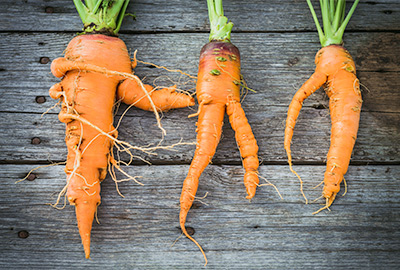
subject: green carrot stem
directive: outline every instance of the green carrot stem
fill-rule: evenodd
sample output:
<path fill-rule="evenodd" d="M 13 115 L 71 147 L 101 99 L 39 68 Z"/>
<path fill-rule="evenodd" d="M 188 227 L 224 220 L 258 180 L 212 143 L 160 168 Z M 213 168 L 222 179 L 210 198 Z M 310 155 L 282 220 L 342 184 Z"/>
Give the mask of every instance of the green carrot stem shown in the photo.
<path fill-rule="evenodd" d="M 84 25 L 84 33 L 96 32 L 107 33 L 111 35 L 117 35 L 120 29 L 127 7 L 129 3 L 129 0 L 85 0 L 84 2 L 81 0 L 73 0 L 79 15 Z"/>
<path fill-rule="evenodd" d="M 343 36 L 344 31 L 347 25 L 350 20 L 351 17 L 354 12 L 357 5 L 359 1 L 360 0 L 356 0 L 353 4 L 349 12 L 344 20 L 338 30 L 338 33 L 342 35 L 340 36 Z M 343 12 L 343 17 L 344 15 L 344 10 Z"/>
<path fill-rule="evenodd" d="M 233 25 L 232 21 L 228 23 L 228 19 L 224 15 L 223 11 L 222 0 L 207 0 L 208 11 L 210 23 L 210 33 L 209 40 L 211 41 L 215 40 L 217 41 L 230 42 L 230 36 Z"/>
<path fill-rule="evenodd" d="M 319 37 L 321 44 L 325 41 L 325 36 L 323 31 L 320 25 L 316 14 L 312 4 L 310 0 L 307 0 L 308 5 L 311 12 L 312 16 L 314 20 L 315 25 L 316 25 L 319 36 Z"/>
<path fill-rule="evenodd" d="M 360 0 L 355 0 L 349 12 L 345 18 L 345 0 L 320 0 L 320 4 L 323 26 L 323 30 L 321 27 L 311 1 L 312 0 L 307 0 L 308 5 L 315 23 L 318 32 L 321 45 L 324 47 L 335 44 L 339 45 L 343 43 L 343 37 L 344 31 L 359 1 Z"/>
<path fill-rule="evenodd" d="M 333 19 L 332 26 L 335 32 L 337 31 L 339 26 L 343 21 L 343 15 L 345 12 L 345 1 L 339 1 L 338 5 L 336 6 L 336 10 Z"/>

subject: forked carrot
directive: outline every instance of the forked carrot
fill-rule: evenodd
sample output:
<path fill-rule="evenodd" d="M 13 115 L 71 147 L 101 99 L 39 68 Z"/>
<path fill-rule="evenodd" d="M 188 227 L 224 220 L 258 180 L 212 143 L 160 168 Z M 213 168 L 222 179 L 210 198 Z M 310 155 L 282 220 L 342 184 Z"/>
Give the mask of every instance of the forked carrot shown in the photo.
<path fill-rule="evenodd" d="M 247 193 L 247 200 L 254 197 L 259 180 L 258 175 L 259 160 L 257 155 L 258 146 L 249 124 L 240 103 L 240 87 L 241 83 L 239 50 L 230 41 L 230 35 L 233 24 L 223 15 L 222 1 L 207 0 L 211 28 L 210 41 L 201 49 L 196 93 L 199 104 L 198 113 L 190 116 L 198 115 L 197 130 L 197 147 L 186 178 L 183 184 L 180 202 L 180 210 L 179 221 L 182 232 L 199 247 L 207 263 L 207 259 L 203 250 L 196 240 L 188 234 L 185 225 L 187 214 L 194 200 L 198 186 L 200 175 L 211 161 L 214 155 L 221 136 L 224 114 L 227 113 L 232 127 L 235 132 L 235 136 L 243 161 L 243 166 L 245 170 L 244 181 Z"/>
<path fill-rule="evenodd" d="M 134 104 L 138 107 L 147 110 L 165 110 L 194 105 L 193 99 L 189 96 L 175 92 L 173 88 L 164 89 L 157 91 L 153 91 L 151 86 L 142 84 L 140 80 L 131 72 L 135 62 L 131 62 L 125 43 L 120 39 L 116 37 L 121 25 L 129 0 L 87 0 L 85 4 L 80 0 L 73 0 L 85 27 L 83 35 L 79 35 L 72 39 L 66 48 L 64 57 L 56 59 L 52 62 L 51 69 L 54 76 L 62 78 L 61 82 L 54 85 L 50 90 L 50 96 L 55 99 L 61 99 L 62 107 L 59 117 L 60 121 L 66 123 L 66 134 L 65 139 L 68 150 L 67 164 L 65 170 L 67 177 L 67 198 L 71 205 L 75 205 L 78 226 L 86 258 L 90 257 L 90 237 L 93 220 L 100 201 L 100 182 L 105 179 L 109 163 L 118 166 L 109 152 L 118 133 L 113 125 L 113 107 L 116 101 L 116 93 L 118 89 L 117 98 L 128 104 Z"/>
<path fill-rule="evenodd" d="M 327 165 L 324 177 L 324 181 L 323 196 L 326 200 L 326 205 L 314 213 L 316 213 L 331 206 L 336 196 L 340 189 L 340 185 L 348 168 L 353 148 L 356 140 L 359 123 L 362 100 L 354 62 L 350 54 L 343 46 L 342 36 L 346 26 L 350 19 L 359 1 L 355 1 L 348 14 L 345 19 L 345 0 L 333 1 L 325 0 L 321 1 L 321 8 L 324 32 L 320 26 L 316 15 L 310 0 L 307 0 L 308 4 L 317 27 L 322 48 L 317 53 L 315 59 L 316 68 L 314 73 L 295 94 L 289 107 L 286 123 L 284 147 L 287 153 L 290 169 L 300 178 L 296 172 L 292 169 L 292 159 L 290 146 L 296 121 L 302 106 L 303 101 L 322 86 L 323 86 L 329 98 L 329 105 L 332 123 L 330 148 L 327 157 Z"/>

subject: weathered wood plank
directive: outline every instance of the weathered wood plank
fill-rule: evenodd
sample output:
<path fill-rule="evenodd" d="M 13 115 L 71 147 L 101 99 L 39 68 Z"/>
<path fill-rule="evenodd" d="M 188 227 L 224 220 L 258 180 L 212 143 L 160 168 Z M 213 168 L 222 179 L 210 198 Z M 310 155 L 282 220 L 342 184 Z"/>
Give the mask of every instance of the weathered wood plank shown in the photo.
<path fill-rule="evenodd" d="M 0 252 L 0 269 L 202 269 L 203 259 L 196 246 L 184 237 L 171 246 L 180 234 L 178 227 L 178 211 L 181 185 L 189 166 L 175 164 L 191 162 L 194 146 L 180 147 L 177 152 L 160 152 L 158 156 L 147 158 L 160 166 L 135 166 L 126 168 L 129 174 L 143 176 L 144 188 L 132 183 L 119 184 L 125 199 L 119 196 L 111 179 L 107 179 L 102 186 L 102 204 L 98 212 L 101 224 L 93 224 L 92 260 L 84 260 L 72 206 L 58 211 L 45 204 L 53 202 L 65 183 L 63 165 L 37 170 L 35 181 L 13 184 L 39 163 L 65 159 L 64 126 L 58 120 L 54 110 L 43 118 L 39 115 L 56 103 L 48 97 L 48 88 L 58 80 L 50 74 L 50 64 L 40 64 L 41 57 L 58 58 L 74 33 L 80 31 L 81 23 L 71 1 L 62 0 L 5 1 L 0 10 L 0 161 L 13 164 L 0 164 Z M 208 256 L 210 269 L 325 269 L 335 267 L 348 269 L 398 269 L 400 262 L 400 213 L 399 186 L 400 92 L 400 56 L 396 53 L 400 47 L 400 6 L 398 0 L 375 1 L 361 1 L 345 35 L 345 44 L 355 59 L 360 80 L 366 87 L 359 136 L 350 168 L 346 176 L 349 189 L 346 197 L 338 196 L 330 212 L 326 211 L 316 216 L 310 215 L 319 205 L 304 205 L 297 179 L 285 165 L 261 165 L 259 174 L 278 186 L 285 200 L 281 200 L 270 186 L 262 186 L 250 204 L 244 197 L 243 171 L 231 128 L 227 123 L 213 164 L 207 168 L 201 178 L 198 197 L 208 192 L 207 198 L 195 202 L 186 225 L 194 227 L 196 239 L 203 245 Z M 243 73 L 250 87 L 258 91 L 247 95 L 243 105 L 260 146 L 260 156 L 266 164 L 286 164 L 283 148 L 283 123 L 288 105 L 295 91 L 313 70 L 314 55 L 319 48 L 318 38 L 305 1 L 232 1 L 223 2 L 227 15 L 235 24 L 232 40 L 241 49 Z M 131 50 L 138 49 L 140 59 L 196 74 L 199 50 L 207 40 L 208 22 L 205 1 L 165 1 L 134 0 L 130 5 L 128 12 L 137 12 L 137 22 L 126 17 L 121 36 Z M 298 165 L 294 166 L 305 182 L 305 191 L 310 200 L 319 197 L 321 189 L 311 189 L 322 180 L 324 169 L 323 163 L 329 144 L 329 120 L 326 95 L 319 91 L 306 102 L 295 131 L 293 154 L 296 162 L 314 166 Z M 120 138 L 142 146 L 161 138 L 152 113 L 132 109 L 119 127 Z M 195 120 L 185 117 L 197 108 L 171 111 L 163 117 L 163 124 L 169 135 L 164 144 L 176 143 L 181 137 L 186 141 L 195 141 Z M 184 83 L 186 79 L 141 65 L 134 71 L 149 82 L 162 75 L 168 76 L 186 91 L 195 83 Z M 17 237 L 22 229 L 31 234 L 25 239 Z M 41 138 L 40 144 L 31 144 L 33 137 Z M 370 162 L 376 165 L 356 166 Z M 172 84 L 158 79 L 159 84 Z M 29 165 L 15 165 L 15 163 L 33 163 Z"/>
<path fill-rule="evenodd" d="M 66 156 L 66 147 L 64 141 L 64 124 L 58 121 L 57 115 L 51 114 L 41 118 L 41 114 L 11 113 L 0 113 L 1 120 L 0 125 L 0 161 L 5 162 L 45 162 L 49 160 L 58 161 L 63 160 Z M 387 162 L 392 163 L 400 162 L 400 150 L 398 144 L 400 140 L 399 123 L 399 114 L 387 113 L 362 112 L 359 133 L 352 159 L 353 163 Z M 323 164 L 329 147 L 330 123 L 327 109 L 303 108 L 302 113 L 296 126 L 292 147 L 294 162 Z M 245 105 L 249 121 L 259 145 L 259 155 L 262 161 L 268 163 L 286 163 L 286 155 L 283 148 L 284 126 L 286 115 L 286 107 L 270 106 L 259 113 L 258 106 Z M 150 112 L 145 112 L 132 108 L 134 116 L 129 116 L 123 119 L 119 128 L 119 138 L 138 146 L 156 144 L 161 138 L 161 132 L 156 126 L 154 115 Z M 186 117 L 192 112 L 188 109 L 170 112 L 164 116 L 162 123 L 167 132 L 167 136 L 163 144 L 169 145 L 177 142 L 181 139 L 186 142 L 195 142 L 195 119 Z M 223 136 L 213 160 L 214 164 L 236 164 L 240 163 L 239 151 L 234 140 L 234 134 L 226 118 L 223 130 Z M 159 151 L 157 156 L 147 156 L 146 159 L 156 164 L 190 163 L 196 148 L 192 145 L 178 147 L 175 151 Z M 32 144 L 32 139 L 36 137 L 41 139 L 40 144 Z M 137 154 L 145 157 L 141 152 Z"/>
<path fill-rule="evenodd" d="M 53 59 L 61 54 L 72 34 L 2 34 L 0 50 L 4 52 L 3 70 L 0 80 L 1 94 L 0 105 L 3 111 L 1 137 L 1 160 L 9 162 L 21 161 L 32 162 L 51 160 L 61 160 L 65 155 L 63 124 L 59 123 L 55 115 L 50 114 L 41 119 L 39 115 L 55 104 L 48 96 L 48 88 L 58 80 L 49 73 L 49 64 L 40 64 L 39 60 L 43 55 Z M 258 91 L 248 94 L 243 104 L 260 146 L 260 156 L 266 162 L 285 162 L 285 154 L 282 147 L 283 127 L 287 107 L 295 91 L 312 72 L 314 54 L 319 48 L 318 42 L 311 42 L 311 33 L 297 34 L 236 34 L 237 45 L 242 48 L 243 72 L 250 87 Z M 397 87 L 400 83 L 398 74 L 400 61 L 399 56 L 386 48 L 400 46 L 400 35 L 384 33 L 366 34 L 351 33 L 347 37 L 349 41 L 349 50 L 354 51 L 359 68 L 360 79 L 368 89 L 363 92 L 364 101 L 360 132 L 355 151 L 353 161 L 370 162 L 398 162 L 400 159 L 398 155 L 400 95 Z M 126 36 L 127 43 L 152 56 L 141 59 L 170 67 L 175 67 L 195 74 L 199 49 L 206 39 L 206 34 L 162 34 L 155 36 L 150 35 Z M 323 163 L 329 144 L 329 120 L 326 95 L 320 90 L 306 102 L 295 133 L 293 148 L 295 161 Z M 132 109 L 120 128 L 120 138 L 142 145 L 152 142 L 161 137 L 159 131 L 153 126 L 154 120 L 152 113 Z M 165 113 L 163 122 L 170 134 L 167 142 L 175 142 L 182 138 L 188 141 L 195 141 L 195 119 L 185 118 L 194 108 Z M 224 129 L 224 137 L 218 149 L 214 162 L 219 164 L 224 163 L 239 162 L 238 152 L 234 144 L 232 131 L 227 124 Z M 180 152 L 164 153 L 157 157 L 151 158 L 151 162 L 190 162 L 194 147 L 184 147 Z M 159 72 L 142 65 L 136 72 L 141 77 L 151 73 L 146 82 L 152 82 L 156 76 L 167 75 L 176 81 L 180 80 L 175 74 Z M 310 49 L 307 53 L 295 46 L 283 46 L 288 39 L 307 44 Z M 32 137 L 39 137 L 43 142 L 39 145 L 30 145 Z M 39 96 L 47 97 L 47 102 L 38 104 L 35 100 Z M 368 44 L 366 49 L 373 52 L 369 55 L 357 41 Z M 10 49 L 6 42 L 12 42 L 19 50 Z M 181 82 L 181 88 L 186 89 L 193 87 L 194 83 L 185 85 Z M 255 45 L 245 47 L 250 37 Z"/>
<path fill-rule="evenodd" d="M 235 34 L 233 38 L 237 46 L 241 49 L 243 74 L 249 86 L 257 91 L 246 96 L 245 104 L 257 104 L 257 110 L 266 111 L 263 107 L 273 105 L 287 107 L 294 93 L 311 74 L 314 68 L 314 57 L 319 48 L 317 35 L 309 33 Z M 48 89 L 59 80 L 53 77 L 50 72 L 50 63 L 40 64 L 41 57 L 47 57 L 51 60 L 61 56 L 73 34 L 31 34 L 1 33 L 0 38 L 0 50 L 3 56 L 0 65 L 0 103 L 1 111 L 42 113 L 56 103 L 48 97 Z M 400 112 L 400 92 L 398 88 L 400 81 L 400 55 L 392 52 L 400 50 L 400 34 L 384 33 L 351 33 L 346 36 L 349 51 L 354 55 L 360 80 L 364 86 L 363 96 L 364 100 L 363 110 L 379 112 Z M 138 59 L 152 62 L 172 68 L 178 68 L 195 75 L 197 71 L 198 55 L 201 47 L 207 40 L 207 34 L 160 34 L 158 35 L 124 35 L 123 38 L 131 50 L 138 49 Z M 151 83 L 159 76 L 168 76 L 183 89 L 188 90 L 194 87 L 194 82 L 190 83 L 178 74 L 160 71 L 141 64 L 134 72 L 140 77 L 147 77 L 146 82 Z M 320 90 L 303 105 L 314 107 L 327 106 L 327 99 L 324 93 Z M 38 104 L 35 99 L 39 96 L 46 96 L 47 102 Z M 172 85 L 169 80 L 163 84 Z M 252 40 L 251 46 L 247 40 Z M 12 49 L 8 44 L 13 44 Z"/>
<path fill-rule="evenodd" d="M 280 199 L 271 187 L 265 186 L 260 188 L 251 203 L 246 200 L 242 178 L 243 172 L 239 166 L 211 166 L 207 168 L 201 178 L 198 196 L 208 193 L 202 204 L 197 201 L 190 212 L 187 225 L 195 228 L 195 237 L 203 246 L 208 256 L 210 269 L 317 269 L 335 266 L 345 269 L 379 269 L 382 264 L 387 269 L 397 269 L 400 262 L 400 237 L 398 229 L 400 225 L 400 201 L 398 195 L 400 191 L 400 166 L 352 166 L 347 174 L 348 192 L 345 197 L 338 197 L 330 212 L 326 211 L 314 216 L 310 213 L 319 205 L 305 205 L 299 192 L 298 181 L 286 166 L 261 166 L 260 173 L 279 188 L 285 200 Z M 102 185 L 102 203 L 98 214 L 101 224 L 94 224 L 92 239 L 92 260 L 85 260 L 76 227 L 73 206 L 58 211 L 44 204 L 54 202 L 56 193 L 61 190 L 65 182 L 62 165 L 38 170 L 35 181 L 14 184 L 14 180 L 18 179 L 35 165 L 0 165 L 0 232 L 2 236 L 0 264 L 1 269 L 74 269 L 78 268 L 93 269 L 103 268 L 124 269 L 202 269 L 202 255 L 193 243 L 183 237 L 170 247 L 180 233 L 178 228 L 178 206 L 181 184 L 187 172 L 188 166 L 138 166 L 126 168 L 129 174 L 143 176 L 143 188 L 130 182 L 119 185 L 126 198 L 119 197 L 112 182 L 108 177 Z M 299 166 L 298 171 L 305 181 L 305 190 L 310 199 L 320 196 L 320 189 L 310 189 L 320 182 L 324 166 Z M 23 240 L 17 236 L 20 230 L 29 231 L 29 237 Z"/>
<path fill-rule="evenodd" d="M 259 0 L 245 1 L 234 0 L 224 2 L 225 13 L 235 24 L 234 31 L 314 31 L 315 27 L 306 2 L 293 0 L 284 2 L 277 0 L 267 1 Z M 135 13 L 137 17 L 135 21 L 130 18 L 126 18 L 122 27 L 122 32 L 165 31 L 208 31 L 209 29 L 206 5 L 205 1 L 189 1 L 177 0 L 173 1 L 159 0 L 154 1 L 146 0 L 131 1 L 127 12 Z M 20 1 L 4 0 L 0 12 L 0 31 L 81 31 L 82 25 L 72 2 L 65 0 L 48 1 L 44 0 L 28 1 Z M 377 0 L 375 1 L 360 1 L 355 14 L 348 26 L 348 30 L 364 30 L 371 31 L 382 30 L 387 31 L 400 30 L 400 6 L 398 1 L 392 0 Z M 346 7 L 350 9 L 350 3 Z"/>

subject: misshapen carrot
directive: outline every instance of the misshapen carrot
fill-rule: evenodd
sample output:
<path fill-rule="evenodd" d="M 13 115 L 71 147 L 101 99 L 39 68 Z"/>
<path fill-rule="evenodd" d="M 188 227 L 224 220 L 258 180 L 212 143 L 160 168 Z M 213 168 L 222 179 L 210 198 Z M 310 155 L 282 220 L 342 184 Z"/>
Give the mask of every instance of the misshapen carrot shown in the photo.
<path fill-rule="evenodd" d="M 57 77 L 63 77 L 62 81 L 50 89 L 50 96 L 54 98 L 60 98 L 62 102 L 62 109 L 59 115 L 59 119 L 66 124 L 66 142 L 68 149 L 66 169 L 68 185 L 67 197 L 71 205 L 75 205 L 79 230 L 87 259 L 90 253 L 90 232 L 97 207 L 100 203 L 100 182 L 106 177 L 108 163 L 115 162 L 110 155 L 110 149 L 113 144 L 109 137 L 102 135 L 98 130 L 99 129 L 115 138 L 117 137 L 117 132 L 113 125 L 113 109 L 116 99 L 116 91 L 118 87 L 118 98 L 129 104 L 135 103 L 139 107 L 146 110 L 153 110 L 150 101 L 137 81 L 130 79 L 125 79 L 123 73 L 132 74 L 130 57 L 123 41 L 117 38 L 103 35 L 82 35 L 74 38 L 69 44 L 65 52 L 65 57 L 54 60 L 51 67 L 53 74 Z M 150 97 L 155 96 L 154 104 L 160 110 L 183 107 L 193 105 L 193 99 L 186 95 L 174 92 L 174 88 L 160 90 L 151 92 L 152 86 L 145 85 L 145 89 L 150 93 Z M 113 71 L 117 75 L 108 74 L 107 71 Z"/>
<path fill-rule="evenodd" d="M 323 196 L 328 199 L 328 206 L 330 206 L 340 189 L 340 184 L 344 176 L 347 171 L 352 151 L 356 140 L 359 123 L 360 113 L 362 102 L 358 79 L 355 75 L 355 65 L 350 55 L 343 47 L 336 45 L 331 45 L 321 49 L 316 56 L 315 62 L 317 67 L 315 72 L 312 76 L 298 91 L 294 97 L 289 107 L 285 131 L 285 147 L 290 165 L 292 164 L 290 145 L 293 134 L 293 130 L 303 102 L 311 94 L 325 84 L 325 90 L 330 100 L 329 106 L 332 120 L 331 139 L 331 146 L 327 156 L 327 167 L 324 179 L 325 186 L 324 187 Z"/>
<path fill-rule="evenodd" d="M 79 230 L 87 259 L 90 253 L 90 233 L 93 220 L 97 207 L 100 203 L 100 182 L 105 178 L 110 157 L 109 153 L 112 143 L 110 139 L 104 136 L 99 136 L 99 132 L 86 124 L 68 117 L 69 114 L 79 115 L 105 132 L 118 136 L 113 124 L 113 106 L 115 102 L 115 91 L 119 82 L 119 78 L 105 76 L 104 74 L 75 69 L 65 70 L 62 65 L 63 61 L 55 59 L 52 64 L 52 72 L 57 77 L 65 76 L 59 85 L 59 92 L 52 89 L 50 95 L 55 98 L 60 95 L 62 102 L 62 109 L 59 115 L 60 121 L 66 123 L 66 142 L 68 149 L 68 153 L 66 169 L 68 185 L 67 197 L 71 205 L 75 205 Z M 94 65 L 121 72 L 130 72 L 130 60 L 124 43 L 120 39 L 101 35 L 85 35 L 75 37 L 69 44 L 66 50 L 65 60 Z M 57 70 L 61 70 L 66 73 L 59 74 Z"/>
<path fill-rule="evenodd" d="M 175 92 L 175 87 L 153 91 L 153 87 L 144 84 L 132 73 L 132 67 L 136 66 L 136 61 L 131 62 L 125 43 L 120 39 L 112 35 L 116 35 L 120 26 L 128 1 L 117 0 L 96 10 L 100 13 L 98 29 L 93 29 L 92 23 L 86 25 L 82 12 L 86 12 L 90 7 L 83 7 L 83 2 L 79 0 L 75 4 L 85 24 L 85 34 L 73 38 L 66 48 L 64 57 L 56 59 L 52 62 L 51 69 L 54 76 L 62 78 L 61 82 L 54 85 L 49 91 L 51 98 L 62 100 L 62 107 L 58 117 L 60 121 L 66 123 L 66 134 L 65 139 L 68 150 L 67 164 L 65 170 L 67 177 L 67 198 L 71 205 L 75 205 L 78 227 L 85 253 L 87 259 L 90 255 L 90 237 L 93 220 L 100 201 L 100 182 L 105 179 L 109 164 L 117 165 L 110 150 L 118 134 L 113 124 L 113 108 L 117 99 L 145 110 L 156 110 L 161 111 L 194 105 L 193 98 L 184 94 Z M 101 16 L 112 13 L 117 17 L 106 19 Z M 110 28 L 101 28 L 105 21 L 110 22 Z M 99 32 L 107 32 L 108 35 L 99 34 L 91 34 L 92 31 Z M 92 13 L 89 19 L 94 20 Z M 121 8 L 123 12 L 117 16 Z M 104 9 L 110 9 L 108 14 Z"/>
<path fill-rule="evenodd" d="M 255 194 L 256 188 L 259 182 L 258 171 L 259 161 L 257 156 L 258 146 L 244 112 L 240 103 L 240 85 L 241 81 L 240 68 L 240 57 L 239 50 L 228 39 L 221 39 L 210 36 L 210 42 L 203 47 L 200 53 L 199 69 L 196 89 L 196 93 L 199 104 L 198 120 L 197 125 L 197 144 L 194 156 L 190 166 L 188 174 L 183 184 L 180 202 L 181 208 L 179 218 L 180 226 L 183 233 L 199 247 L 207 263 L 207 259 L 202 248 L 187 232 L 185 227 L 185 223 L 188 212 L 191 207 L 195 197 L 198 185 L 200 175 L 211 161 L 214 155 L 221 136 L 224 114 L 227 113 L 232 127 L 235 132 L 235 136 L 243 161 L 243 166 L 245 170 L 244 181 L 247 193 L 247 199 L 251 199 Z M 230 28 L 229 33 L 233 23 L 229 23 Z M 210 2 L 214 1 L 208 1 L 210 11 Z"/>
<path fill-rule="evenodd" d="M 297 92 L 293 98 L 289 108 L 286 122 L 284 146 L 288 156 L 288 160 L 291 170 L 300 178 L 292 168 L 292 159 L 290 146 L 294 128 L 304 100 L 321 87 L 323 85 L 330 100 L 329 105 L 332 123 L 330 148 L 327 157 L 327 165 L 324 177 L 324 183 L 323 196 L 326 200 L 326 205 L 315 213 L 327 208 L 331 205 L 340 189 L 340 185 L 348 168 L 353 148 L 356 140 L 359 123 L 362 100 L 354 62 L 348 51 L 340 45 L 334 43 L 342 43 L 342 32 L 339 41 L 335 40 L 331 40 L 322 34 L 321 44 L 324 46 L 316 55 L 315 60 L 316 68 L 314 74 L 303 85 Z M 358 1 L 356 1 L 351 11 L 342 25 L 343 28 L 337 31 L 343 31 Z M 339 2 L 342 6 L 336 8 L 344 9 L 344 5 L 343 0 Z M 342 21 L 344 16 L 339 12 L 338 16 L 342 16 Z M 323 4 L 328 5 L 327 0 Z M 317 24 L 318 29 L 320 30 L 319 24 Z"/>

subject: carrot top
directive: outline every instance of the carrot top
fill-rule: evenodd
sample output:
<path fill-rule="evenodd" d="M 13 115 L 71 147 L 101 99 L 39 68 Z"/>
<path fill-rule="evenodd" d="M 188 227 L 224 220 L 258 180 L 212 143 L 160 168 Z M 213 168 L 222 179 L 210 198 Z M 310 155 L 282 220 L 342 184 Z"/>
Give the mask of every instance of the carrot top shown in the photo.
<path fill-rule="evenodd" d="M 222 0 L 207 0 L 208 9 L 210 24 L 210 32 L 209 41 L 215 41 L 230 42 L 230 36 L 233 25 L 233 22 L 228 22 L 228 18 L 224 16 L 223 8 L 222 4 Z"/>
<path fill-rule="evenodd" d="M 323 27 L 323 31 L 320 25 L 316 14 L 310 0 L 307 0 L 308 5 L 312 14 L 313 18 L 317 28 L 321 45 L 324 47 L 331 45 L 341 45 L 343 42 L 342 38 L 345 29 L 359 1 L 360 0 L 355 0 L 351 8 L 346 17 L 345 16 L 345 0 L 320 0 L 320 5 L 322 17 Z"/>
<path fill-rule="evenodd" d="M 126 9 L 129 3 L 129 0 L 73 0 L 80 17 L 84 25 L 83 29 L 84 33 L 101 33 L 108 34 L 113 36 L 117 35 L 120 29 L 123 19 L 125 15 Z"/>

